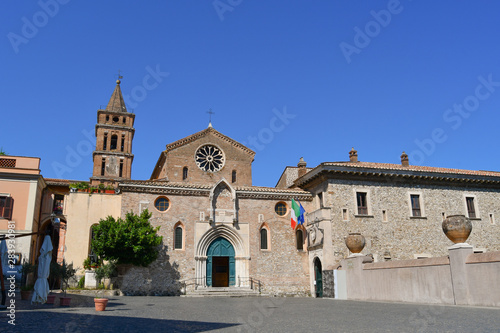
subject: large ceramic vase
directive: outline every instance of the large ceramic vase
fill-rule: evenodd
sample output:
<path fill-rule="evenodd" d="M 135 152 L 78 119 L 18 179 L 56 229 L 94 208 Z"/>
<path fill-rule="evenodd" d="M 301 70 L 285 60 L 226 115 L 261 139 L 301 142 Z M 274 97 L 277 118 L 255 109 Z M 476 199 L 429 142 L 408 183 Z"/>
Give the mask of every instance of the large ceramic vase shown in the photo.
<path fill-rule="evenodd" d="M 98 311 L 104 311 L 107 305 L 108 301 L 108 299 L 104 298 L 96 298 L 94 299 L 95 305 L 95 310 Z"/>
<path fill-rule="evenodd" d="M 447 217 L 442 223 L 442 229 L 445 234 L 452 242 L 457 243 L 465 243 L 471 232 L 472 228 L 472 224 L 469 218 L 468 218 L 463 215 L 453 215 Z"/>
<path fill-rule="evenodd" d="M 359 254 L 363 249 L 365 245 L 365 238 L 359 233 L 349 233 L 349 234 L 345 239 L 346 246 L 347 246 L 350 251 L 351 252 L 355 254 Z"/>

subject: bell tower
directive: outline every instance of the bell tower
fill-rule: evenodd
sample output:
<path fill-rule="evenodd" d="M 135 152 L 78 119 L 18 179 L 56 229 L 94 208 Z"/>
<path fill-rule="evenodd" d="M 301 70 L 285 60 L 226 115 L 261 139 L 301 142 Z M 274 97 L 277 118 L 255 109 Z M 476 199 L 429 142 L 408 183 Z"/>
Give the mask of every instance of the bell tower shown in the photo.
<path fill-rule="evenodd" d="M 116 80 L 117 84 L 106 108 L 97 110 L 97 123 L 95 128 L 96 142 L 96 147 L 93 153 L 93 174 L 90 180 L 92 185 L 97 185 L 101 183 L 108 185 L 113 185 L 122 180 L 131 179 L 131 168 L 134 155 L 132 153 L 132 143 L 135 130 L 133 126 L 135 118 L 135 114 L 128 112 L 124 101 L 120 87 L 121 80 Z"/>

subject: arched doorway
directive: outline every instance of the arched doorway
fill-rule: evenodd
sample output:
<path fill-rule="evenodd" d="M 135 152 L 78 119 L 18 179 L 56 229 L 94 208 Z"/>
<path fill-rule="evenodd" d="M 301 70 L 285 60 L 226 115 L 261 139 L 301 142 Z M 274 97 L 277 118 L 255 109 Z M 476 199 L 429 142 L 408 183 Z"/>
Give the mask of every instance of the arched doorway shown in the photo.
<path fill-rule="evenodd" d="M 315 258 L 314 263 L 315 283 L 315 291 L 316 297 L 321 298 L 323 295 L 322 273 L 322 266 L 321 262 L 319 258 Z"/>
<path fill-rule="evenodd" d="M 230 242 L 224 238 L 220 237 L 212 242 L 208 248 L 207 253 L 207 265 L 206 269 L 207 275 L 207 286 L 216 287 L 226 287 L 235 285 L 235 253 L 234 248 Z"/>

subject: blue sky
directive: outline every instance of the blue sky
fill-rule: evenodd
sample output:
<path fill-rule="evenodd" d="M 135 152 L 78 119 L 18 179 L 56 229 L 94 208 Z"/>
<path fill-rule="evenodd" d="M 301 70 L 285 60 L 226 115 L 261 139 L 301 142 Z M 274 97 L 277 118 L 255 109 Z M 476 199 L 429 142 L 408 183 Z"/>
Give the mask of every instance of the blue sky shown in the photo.
<path fill-rule="evenodd" d="M 135 156 L 132 175 L 133 179 L 148 179 L 160 153 L 167 144 L 206 128 L 209 108 L 214 110 L 213 124 L 216 129 L 255 150 L 257 154 L 253 166 L 253 185 L 274 186 L 285 166 L 296 165 L 302 155 L 311 167 L 323 162 L 347 160 L 350 147 L 357 149 L 360 161 L 398 163 L 403 150 L 410 154 L 410 164 L 484 170 L 500 170 L 497 145 L 500 102 L 500 3 L 496 1 L 260 1 L 238 0 L 194 1 L 111 1 L 44 0 L 36 1 L 4 1 L 0 2 L 1 110 L 0 146 L 10 155 L 39 156 L 44 177 L 87 180 L 92 172 L 91 146 L 96 141 L 92 138 L 98 107 L 107 104 L 115 85 L 116 75 L 120 68 L 123 76 L 121 88 L 136 116 L 133 150 Z"/>

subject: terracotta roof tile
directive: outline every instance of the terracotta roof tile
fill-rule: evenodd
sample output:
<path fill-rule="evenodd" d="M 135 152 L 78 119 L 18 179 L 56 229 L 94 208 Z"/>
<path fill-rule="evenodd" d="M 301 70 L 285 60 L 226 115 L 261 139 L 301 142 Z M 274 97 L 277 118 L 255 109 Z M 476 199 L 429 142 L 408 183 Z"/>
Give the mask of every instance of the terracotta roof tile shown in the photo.
<path fill-rule="evenodd" d="M 448 174 L 466 175 L 487 176 L 500 177 L 500 172 L 491 171 L 473 170 L 469 170 L 449 168 L 434 167 L 422 166 L 411 165 L 406 167 L 399 164 L 382 163 L 362 162 L 326 162 L 322 165 L 329 166 L 342 166 L 360 168 L 368 168 L 390 170 L 410 171 L 423 172 L 428 172 Z"/>

